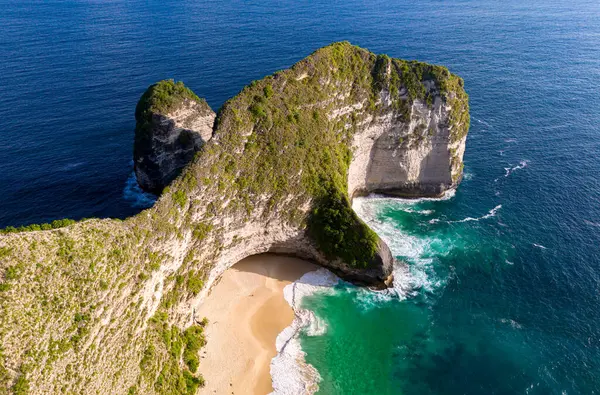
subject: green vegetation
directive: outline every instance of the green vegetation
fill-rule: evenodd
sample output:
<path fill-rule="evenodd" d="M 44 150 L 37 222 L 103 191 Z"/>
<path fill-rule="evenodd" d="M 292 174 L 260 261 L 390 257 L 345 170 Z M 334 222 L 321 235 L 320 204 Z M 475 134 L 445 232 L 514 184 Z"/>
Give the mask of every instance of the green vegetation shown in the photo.
<path fill-rule="evenodd" d="M 208 105 L 181 82 L 176 82 L 172 79 L 168 80 L 164 80 L 150 86 L 141 97 L 137 104 L 135 111 L 136 126 L 135 137 L 135 148 L 134 157 L 140 157 L 144 155 L 146 149 L 148 149 L 150 130 L 152 123 L 152 114 L 166 114 L 181 104 L 186 100 L 192 100 L 205 105 L 208 109 Z"/>
<path fill-rule="evenodd" d="M 142 96 L 139 101 L 136 108 L 135 115 L 138 122 L 149 115 L 148 113 L 153 113 L 166 114 L 178 105 L 185 99 L 193 100 L 204 104 L 204 99 L 201 99 L 181 82 L 176 82 L 171 79 L 169 80 L 164 80 L 150 86 Z"/>
<path fill-rule="evenodd" d="M 152 331 L 150 336 L 153 340 L 145 350 L 140 366 L 146 377 L 152 378 L 154 370 L 160 372 L 153 385 L 154 390 L 160 394 L 168 395 L 183 394 L 194 395 L 199 387 L 204 386 L 204 380 L 201 375 L 195 375 L 199 365 L 198 351 L 206 344 L 202 326 L 193 325 L 184 331 L 168 323 L 168 315 L 164 312 L 158 312 L 150 321 Z M 160 347 L 155 349 L 155 344 Z"/>
<path fill-rule="evenodd" d="M 30 390 L 28 381 L 24 374 L 21 374 L 17 379 L 15 383 L 12 388 L 13 394 L 16 395 L 25 395 L 29 394 L 29 390 Z"/>
<path fill-rule="evenodd" d="M 203 332 L 203 327 L 194 325 L 186 329 L 183 334 L 184 339 L 185 343 L 185 349 L 183 355 L 184 360 L 186 364 L 192 373 L 196 372 L 199 365 L 198 353 L 201 347 L 203 347 L 206 343 Z"/>
<path fill-rule="evenodd" d="M 209 223 L 205 222 L 202 222 L 197 224 L 193 232 L 194 237 L 199 241 L 201 241 L 205 239 L 209 232 L 213 230 L 213 225 Z"/>
<path fill-rule="evenodd" d="M 254 210 L 253 202 L 261 196 L 268 196 L 268 206 L 263 215 L 268 217 L 270 213 L 287 213 L 291 222 L 305 222 L 295 209 L 309 198 L 314 199 L 313 211 L 310 216 L 309 233 L 330 258 L 339 257 L 352 266 L 363 267 L 372 261 L 377 248 L 377 237 L 353 213 L 350 207 L 346 179 L 352 154 L 350 150 L 352 138 L 358 124 L 368 116 L 370 111 L 377 113 L 382 109 L 378 93 L 384 88 L 390 92 L 394 108 L 405 117 L 410 116 L 410 106 L 414 100 L 423 100 L 432 105 L 434 92 L 425 86 L 425 81 L 433 81 L 431 85 L 444 97 L 453 93 L 454 83 L 445 80 L 458 79 L 444 68 L 419 62 L 393 59 L 385 55 L 377 56 L 343 41 L 320 49 L 291 68 L 259 81 L 255 81 L 234 98 L 225 104 L 218 114 L 215 135 L 219 136 L 219 146 L 208 144 L 195 161 L 211 171 L 202 172 L 200 168 L 189 169 L 187 176 L 194 174 L 196 179 L 207 188 L 217 187 L 215 195 L 236 200 L 227 208 L 246 210 L 248 217 Z M 329 119 L 330 111 L 356 103 L 368 103 L 368 111 L 354 112 L 336 119 Z M 200 239 L 206 236 L 202 224 L 194 233 Z M 283 197 L 291 195 L 292 201 L 282 207 Z M 327 231 L 319 231 L 317 224 L 328 225 Z M 242 150 L 244 155 L 232 155 Z M 334 202 L 335 208 L 327 207 Z M 336 81 L 327 84 L 322 81 Z M 246 131 L 253 131 L 249 136 Z"/>
<path fill-rule="evenodd" d="M 173 196 L 173 199 L 178 206 L 183 209 L 187 203 L 187 196 L 186 192 L 182 190 L 177 190 L 179 191 L 174 192 L 172 196 Z"/>
<path fill-rule="evenodd" d="M 339 257 L 352 266 L 366 268 L 371 262 L 377 251 L 378 243 L 378 237 L 372 230 L 361 221 L 351 208 L 346 196 L 338 191 L 332 189 L 329 194 L 323 196 L 309 217 L 309 233 L 328 258 Z"/>
<path fill-rule="evenodd" d="M 73 224 L 77 222 L 70 219 L 61 219 L 59 220 L 55 220 L 50 223 L 37 224 L 33 224 L 24 226 L 17 227 L 9 226 L 5 228 L 0 230 L 0 234 L 12 233 L 21 232 L 36 231 L 56 229 L 68 226 Z"/>
<path fill-rule="evenodd" d="M 198 272 L 193 271 L 188 274 L 187 287 L 188 291 L 194 296 L 198 294 L 202 289 L 204 285 L 203 277 L 202 273 L 198 271 Z"/>

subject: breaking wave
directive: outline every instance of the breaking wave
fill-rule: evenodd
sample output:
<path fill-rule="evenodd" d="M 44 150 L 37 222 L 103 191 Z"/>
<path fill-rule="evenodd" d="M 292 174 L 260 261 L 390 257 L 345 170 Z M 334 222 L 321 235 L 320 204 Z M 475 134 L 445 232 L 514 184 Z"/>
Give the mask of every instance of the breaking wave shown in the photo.
<path fill-rule="evenodd" d="M 492 209 L 486 214 L 480 217 L 475 218 L 471 217 L 469 217 L 459 220 L 449 221 L 445 221 L 443 222 L 450 223 L 460 223 L 467 222 L 484 220 L 490 218 L 495 217 L 497 213 L 502 207 L 502 205 L 498 205 Z M 441 221 L 438 219 L 433 219 L 428 222 L 432 223 L 436 223 Z"/>
<path fill-rule="evenodd" d="M 336 275 L 322 268 L 315 271 L 307 273 L 293 283 L 286 286 L 283 291 L 285 299 L 294 311 L 295 317 L 291 325 L 286 328 L 277 336 L 276 343 L 277 354 L 271 361 L 270 370 L 274 393 L 279 394 L 299 393 L 308 394 L 313 394 L 318 391 L 321 378 L 317 370 L 305 360 L 305 352 L 301 349 L 300 336 L 302 332 L 310 336 L 316 336 L 323 335 L 327 329 L 326 324 L 311 311 L 301 307 L 303 298 L 316 293 L 334 293 L 333 287 L 341 281 Z"/>
<path fill-rule="evenodd" d="M 453 198 L 454 192 L 446 193 L 441 199 L 424 198 L 420 199 L 403 199 L 374 196 L 354 198 L 353 209 L 387 244 L 395 257 L 399 259 L 395 264 L 393 289 L 381 291 L 374 291 L 356 287 L 345 283 L 329 271 L 322 269 L 308 273 L 295 282 L 285 287 L 284 296 L 296 314 L 293 323 L 278 335 L 276 343 L 277 355 L 271 362 L 271 374 L 274 393 L 302 393 L 313 394 L 318 391 L 321 377 L 315 367 L 305 361 L 305 352 L 301 349 L 300 336 L 321 336 L 328 332 L 327 323 L 319 318 L 310 310 L 302 308 L 302 298 L 317 293 L 351 292 L 353 299 L 361 309 L 369 310 L 393 299 L 405 299 L 420 296 L 427 298 L 439 293 L 456 275 L 454 267 L 440 267 L 440 260 L 457 250 L 468 248 L 468 237 L 454 237 L 455 228 L 450 233 L 428 225 L 431 221 L 427 216 L 435 215 L 437 208 L 435 204 L 425 202 L 447 200 Z M 416 220 L 417 226 L 426 226 L 428 232 L 411 232 L 407 229 L 403 229 L 404 223 L 393 218 L 400 213 L 410 213 L 409 224 Z M 444 221 L 457 223 L 483 220 L 496 216 L 502 206 L 498 205 L 482 216 L 477 218 L 468 217 L 457 221 Z"/>
<path fill-rule="evenodd" d="M 504 324 L 508 324 L 510 326 L 514 329 L 521 329 L 522 327 L 522 325 L 515 321 L 511 319 L 502 318 L 501 320 L 500 318 L 500 322 Z"/>
<path fill-rule="evenodd" d="M 435 257 L 444 256 L 451 252 L 456 246 L 453 240 L 435 235 L 418 236 L 409 234 L 400 229 L 392 219 L 378 216 L 382 209 L 390 209 L 421 214 L 425 211 L 432 215 L 434 210 L 420 210 L 415 207 L 425 199 L 410 200 L 406 199 L 382 198 L 375 196 L 355 198 L 353 202 L 354 211 L 387 243 L 394 256 L 406 262 L 398 262 L 394 269 L 394 282 L 393 286 L 396 296 L 402 299 L 415 296 L 421 291 L 429 293 L 433 292 L 446 284 L 448 278 L 438 276 L 435 271 Z M 449 194 L 438 200 L 447 200 L 454 195 Z M 425 198 L 430 201 L 437 199 Z"/>
<path fill-rule="evenodd" d="M 523 160 L 521 161 L 520 161 L 519 165 L 512 167 L 508 167 L 504 169 L 506 173 L 505 173 L 504 177 L 507 177 L 515 171 L 518 170 L 525 168 L 529 162 L 528 160 Z"/>
<path fill-rule="evenodd" d="M 123 197 L 132 207 L 137 208 L 148 208 L 153 206 L 156 201 L 157 197 L 150 193 L 144 192 L 139 186 L 134 172 L 132 172 L 128 178 L 124 187 L 123 192 Z"/>
<path fill-rule="evenodd" d="M 504 168 L 505 172 L 504 177 L 505 178 L 509 177 L 511 174 L 518 170 L 520 170 L 528 166 L 529 160 L 521 160 L 518 165 L 510 167 L 506 167 Z M 500 178 L 496 178 L 493 182 L 498 182 Z"/>

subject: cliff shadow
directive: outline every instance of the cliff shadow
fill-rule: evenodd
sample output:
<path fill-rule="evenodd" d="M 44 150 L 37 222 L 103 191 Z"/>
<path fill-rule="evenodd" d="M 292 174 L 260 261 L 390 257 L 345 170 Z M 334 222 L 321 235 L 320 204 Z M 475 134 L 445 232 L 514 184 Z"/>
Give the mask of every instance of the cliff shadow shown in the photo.
<path fill-rule="evenodd" d="M 290 256 L 271 253 L 261 253 L 244 258 L 233 265 L 229 270 L 239 271 L 249 273 L 253 273 L 280 281 L 286 281 L 293 282 L 299 279 L 303 275 L 308 272 L 316 270 L 320 267 L 314 263 L 306 260 Z"/>

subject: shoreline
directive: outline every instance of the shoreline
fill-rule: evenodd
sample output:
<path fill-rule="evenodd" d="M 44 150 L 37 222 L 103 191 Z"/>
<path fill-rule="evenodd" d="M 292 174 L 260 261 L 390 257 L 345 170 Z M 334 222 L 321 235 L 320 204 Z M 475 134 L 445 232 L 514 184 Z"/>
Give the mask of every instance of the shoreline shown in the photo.
<path fill-rule="evenodd" d="M 284 289 L 307 273 L 317 270 L 319 266 L 297 258 L 268 254 L 261 254 L 242 260 L 226 271 L 197 311 L 198 317 L 207 317 L 209 321 L 206 331 L 207 344 L 201 352 L 201 361 L 199 370 L 206 379 L 206 385 L 202 392 L 221 394 L 247 394 L 264 395 L 273 391 L 271 375 L 271 360 L 277 356 L 276 340 L 280 334 L 294 322 L 295 318 L 294 310 L 284 297 Z"/>
<path fill-rule="evenodd" d="M 327 330 L 327 324 L 321 320 L 311 311 L 301 307 L 302 299 L 317 292 L 333 292 L 333 287 L 341 281 L 335 274 L 324 268 L 320 268 L 305 274 L 293 283 L 286 286 L 283 291 L 285 299 L 294 312 L 294 321 L 278 335 L 276 343 L 277 355 L 271 360 L 271 374 L 274 391 L 279 393 L 302 394 L 312 395 L 319 390 L 320 375 L 315 367 L 306 362 L 305 357 L 306 353 L 302 350 L 300 340 L 300 333 L 304 331 L 310 336 L 318 336 L 324 334 Z"/>

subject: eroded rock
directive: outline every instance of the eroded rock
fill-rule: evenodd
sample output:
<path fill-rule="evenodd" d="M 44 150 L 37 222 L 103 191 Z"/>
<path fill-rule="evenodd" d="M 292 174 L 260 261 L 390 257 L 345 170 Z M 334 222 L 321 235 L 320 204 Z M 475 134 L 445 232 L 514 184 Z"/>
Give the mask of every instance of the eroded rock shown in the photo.
<path fill-rule="evenodd" d="M 204 100 L 199 98 L 180 82 L 176 83 L 171 80 L 166 80 L 150 86 L 140 100 L 136 109 L 136 130 L 134 148 L 134 169 L 139 185 L 145 190 L 159 195 L 167 185 L 180 174 L 181 170 L 192 160 L 195 154 L 212 136 L 214 122 L 216 115 Z"/>

